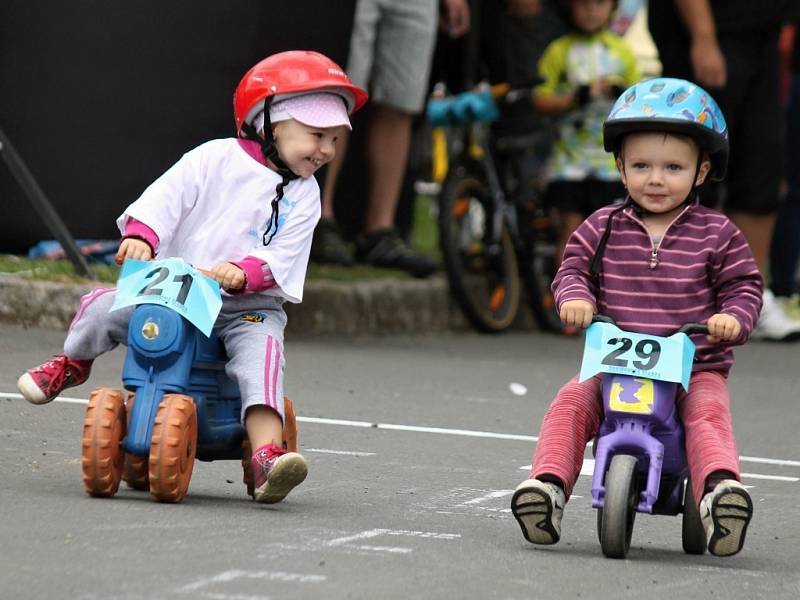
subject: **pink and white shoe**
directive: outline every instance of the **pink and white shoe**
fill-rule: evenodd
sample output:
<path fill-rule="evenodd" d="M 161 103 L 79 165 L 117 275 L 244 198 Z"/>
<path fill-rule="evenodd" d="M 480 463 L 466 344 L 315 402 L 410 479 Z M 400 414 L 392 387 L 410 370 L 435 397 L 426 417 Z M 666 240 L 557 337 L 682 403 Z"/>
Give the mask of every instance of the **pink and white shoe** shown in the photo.
<path fill-rule="evenodd" d="M 24 373 L 18 380 L 17 385 L 20 392 L 30 403 L 40 405 L 52 401 L 62 390 L 79 385 L 87 381 L 93 360 L 73 360 L 62 354 L 53 357 L 47 362 Z"/>
<path fill-rule="evenodd" d="M 273 444 L 268 444 L 257 449 L 253 454 L 252 461 L 255 488 L 254 499 L 261 503 L 276 503 L 282 501 L 292 489 L 304 481 L 308 471 L 306 460 L 300 454 L 293 452 L 288 452 Z"/>

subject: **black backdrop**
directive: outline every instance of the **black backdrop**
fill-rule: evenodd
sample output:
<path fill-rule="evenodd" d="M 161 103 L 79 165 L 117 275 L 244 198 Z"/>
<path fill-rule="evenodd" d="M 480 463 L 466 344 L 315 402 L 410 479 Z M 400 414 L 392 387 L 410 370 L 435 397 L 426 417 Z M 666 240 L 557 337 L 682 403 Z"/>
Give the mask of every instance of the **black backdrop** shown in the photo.
<path fill-rule="evenodd" d="M 270 53 L 298 48 L 319 50 L 345 66 L 355 0 L 1 0 L 0 5 L 0 123 L 75 238 L 116 238 L 115 218 L 143 189 L 186 151 L 207 140 L 233 134 L 232 94 L 241 76 L 253 64 Z M 53 238 L 0 160 L 0 252 L 25 252 L 35 241 Z M 342 184 L 354 169 L 344 172 Z"/>

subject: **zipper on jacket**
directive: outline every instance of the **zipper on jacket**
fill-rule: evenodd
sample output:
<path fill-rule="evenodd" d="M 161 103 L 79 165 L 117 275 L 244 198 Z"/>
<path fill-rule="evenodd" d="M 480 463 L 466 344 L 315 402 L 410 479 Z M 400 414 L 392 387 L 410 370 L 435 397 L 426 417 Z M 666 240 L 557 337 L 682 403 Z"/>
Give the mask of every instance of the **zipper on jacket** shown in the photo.
<path fill-rule="evenodd" d="M 652 246 L 650 259 L 649 264 L 649 269 L 654 269 L 658 264 L 658 246 L 654 243 Z"/>

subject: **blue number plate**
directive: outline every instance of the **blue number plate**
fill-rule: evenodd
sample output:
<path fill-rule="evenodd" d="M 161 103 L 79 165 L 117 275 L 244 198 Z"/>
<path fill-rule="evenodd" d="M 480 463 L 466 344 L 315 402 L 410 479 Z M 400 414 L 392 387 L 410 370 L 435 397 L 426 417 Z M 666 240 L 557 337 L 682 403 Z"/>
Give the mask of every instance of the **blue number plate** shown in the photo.
<path fill-rule="evenodd" d="M 171 258 L 154 261 L 125 260 L 117 284 L 117 295 L 111 311 L 127 306 L 149 303 L 163 305 L 179 313 L 209 337 L 222 304 L 220 286 L 216 281 L 204 275 L 179 258 Z"/>
<path fill-rule="evenodd" d="M 592 324 L 586 331 L 583 359 L 579 378 L 581 382 L 601 372 L 626 374 L 658 380 L 679 383 L 687 390 L 691 374 L 695 345 L 687 335 L 679 333 L 666 337 L 624 331 L 611 324 L 598 322 Z"/>

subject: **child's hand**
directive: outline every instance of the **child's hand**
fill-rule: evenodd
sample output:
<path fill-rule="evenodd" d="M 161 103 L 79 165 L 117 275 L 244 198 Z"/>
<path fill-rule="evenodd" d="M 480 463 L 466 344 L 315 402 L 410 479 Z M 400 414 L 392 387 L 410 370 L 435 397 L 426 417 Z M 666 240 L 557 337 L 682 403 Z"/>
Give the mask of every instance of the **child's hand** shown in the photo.
<path fill-rule="evenodd" d="M 133 238 L 125 238 L 121 243 L 118 251 L 115 257 L 115 262 L 120 265 L 127 259 L 148 261 L 152 259 L 152 250 L 149 244 L 141 239 Z"/>
<path fill-rule="evenodd" d="M 592 304 L 585 300 L 572 300 L 562 303 L 560 311 L 560 318 L 565 325 L 585 328 L 590 325 L 594 314 L 594 309 Z"/>
<path fill-rule="evenodd" d="M 222 288 L 227 291 L 232 291 L 239 290 L 245 286 L 246 282 L 246 277 L 243 270 L 229 262 L 221 262 L 208 271 L 208 274 L 219 283 Z"/>
<path fill-rule="evenodd" d="M 717 343 L 737 340 L 741 332 L 741 325 L 737 319 L 731 315 L 722 313 L 718 313 L 709 318 L 707 322 L 707 326 L 709 330 L 709 334 L 707 338 L 710 342 Z"/>

